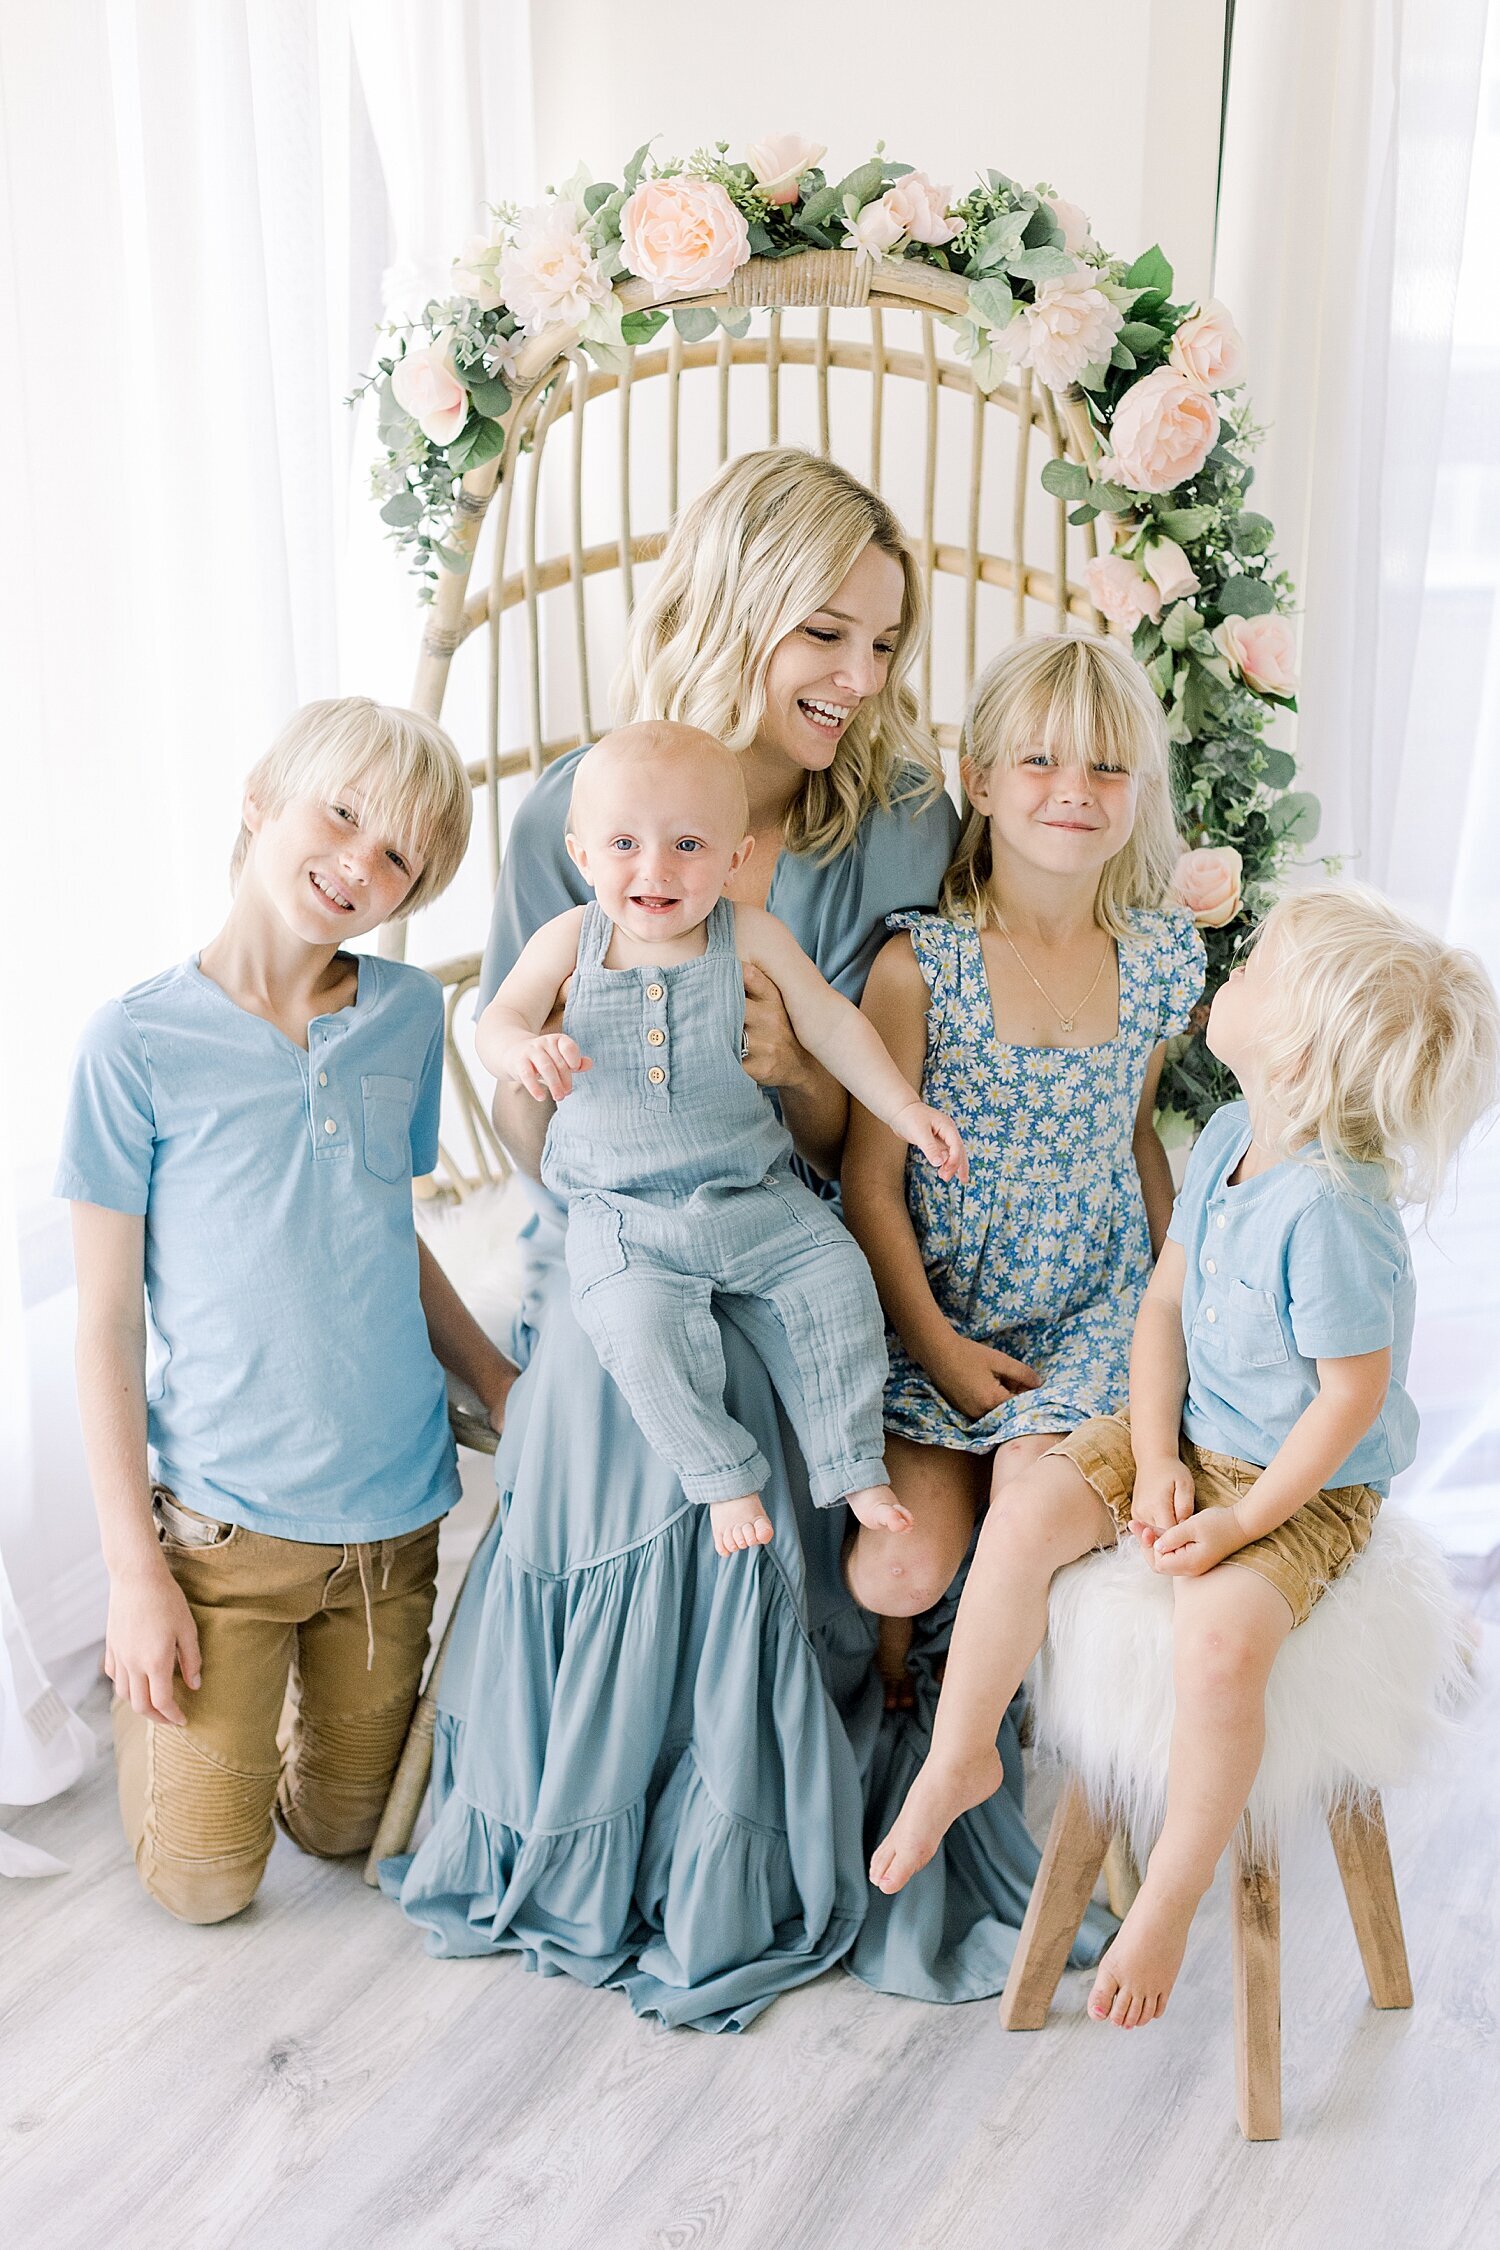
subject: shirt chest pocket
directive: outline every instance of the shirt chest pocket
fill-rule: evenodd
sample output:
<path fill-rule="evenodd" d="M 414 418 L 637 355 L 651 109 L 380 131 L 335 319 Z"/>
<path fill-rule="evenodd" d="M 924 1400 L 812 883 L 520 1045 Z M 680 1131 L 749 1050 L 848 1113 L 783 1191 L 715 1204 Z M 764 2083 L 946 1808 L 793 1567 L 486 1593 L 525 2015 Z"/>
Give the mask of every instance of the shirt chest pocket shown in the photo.
<path fill-rule="evenodd" d="M 367 1169 L 380 1179 L 394 1184 L 411 1177 L 410 1123 L 415 1083 L 403 1077 L 369 1074 L 362 1076 L 364 1161 Z"/>
<path fill-rule="evenodd" d="M 1283 1363 L 1290 1357 L 1273 1293 L 1256 1289 L 1236 1279 L 1231 1281 L 1215 1303 L 1199 1313 L 1198 1335 L 1212 1339 L 1227 1365 L 1239 1368 L 1267 1367 Z"/>

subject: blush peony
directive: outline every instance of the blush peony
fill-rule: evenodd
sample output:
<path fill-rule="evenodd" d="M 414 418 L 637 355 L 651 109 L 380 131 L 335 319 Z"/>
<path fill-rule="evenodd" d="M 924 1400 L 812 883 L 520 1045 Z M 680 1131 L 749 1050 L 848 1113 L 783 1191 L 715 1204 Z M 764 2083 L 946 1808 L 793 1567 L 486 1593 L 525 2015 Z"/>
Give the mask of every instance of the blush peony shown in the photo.
<path fill-rule="evenodd" d="M 1130 387 L 1116 406 L 1111 427 L 1111 456 L 1099 466 L 1100 475 L 1131 490 L 1156 493 L 1171 490 L 1197 473 L 1219 436 L 1219 415 L 1212 398 L 1169 367 L 1160 367 Z"/>
<path fill-rule="evenodd" d="M 569 200 L 560 199 L 522 212 L 513 239 L 500 260 L 498 278 L 505 303 L 529 333 L 558 320 L 581 326 L 591 307 L 610 295 L 610 284 L 600 268 L 589 240 L 578 230 L 576 208 Z"/>
<path fill-rule="evenodd" d="M 627 268 L 666 296 L 697 294 L 721 289 L 750 254 L 747 223 L 718 182 L 684 175 L 645 181 L 626 202 L 621 213 L 622 246 Z"/>

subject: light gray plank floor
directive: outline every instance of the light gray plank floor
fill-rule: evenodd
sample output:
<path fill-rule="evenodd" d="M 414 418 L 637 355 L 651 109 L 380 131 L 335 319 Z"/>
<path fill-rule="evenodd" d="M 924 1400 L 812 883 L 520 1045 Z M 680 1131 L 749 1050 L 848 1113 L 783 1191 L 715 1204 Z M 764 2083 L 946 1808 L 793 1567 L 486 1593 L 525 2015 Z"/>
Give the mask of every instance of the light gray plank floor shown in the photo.
<path fill-rule="evenodd" d="M 61 1800 L 7 1817 L 7 1825 L 71 1863 L 65 1877 L 0 1884 L 0 2241 L 13 2250 L 449 2250 L 907 2250 L 916 2245 L 1138 2250 L 1487 2250 L 1500 2242 L 1499 1633 L 1490 1624 L 1485 1701 L 1445 1769 L 1387 1806 L 1418 1998 L 1410 2015 L 1370 2008 L 1327 1841 L 1315 1832 L 1289 1842 L 1284 1859 L 1285 2139 L 1249 2148 L 1234 2127 L 1227 1929 L 1221 1885 L 1205 1905 L 1169 2017 L 1142 2035 L 1117 2035 L 1083 2016 L 1087 1978 L 1069 1975 L 1044 2033 L 1005 2036 L 990 2002 L 946 2010 L 873 1996 L 840 1972 L 782 2000 L 743 2037 L 712 2038 L 637 2024 L 621 1997 L 527 1974 L 517 1961 L 433 1962 L 392 1907 L 362 1886 L 357 1866 L 313 1863 L 279 1842 L 260 1900 L 237 1922 L 206 1931 L 177 1926 L 140 1896 L 118 1832 L 108 1760 Z M 1492 1618 L 1500 1602 L 1490 1574 L 1472 1573 L 1473 1594 Z M 88 1715 L 105 1731 L 102 1691 Z"/>

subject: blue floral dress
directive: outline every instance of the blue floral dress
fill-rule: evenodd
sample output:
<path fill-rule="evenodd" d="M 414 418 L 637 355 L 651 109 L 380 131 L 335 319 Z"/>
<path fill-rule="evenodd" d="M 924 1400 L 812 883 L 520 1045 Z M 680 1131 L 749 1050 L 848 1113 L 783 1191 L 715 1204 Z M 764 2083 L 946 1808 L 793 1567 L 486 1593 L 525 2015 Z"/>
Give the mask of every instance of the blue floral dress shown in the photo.
<path fill-rule="evenodd" d="M 894 913 L 888 926 L 907 930 L 930 995 L 923 1097 L 957 1121 L 969 1146 L 970 1179 L 946 1183 L 924 1162 L 907 1163 L 907 1203 L 934 1297 L 955 1330 L 1031 1364 L 1044 1377 L 1040 1388 L 1012 1397 L 974 1421 L 946 1399 L 891 1335 L 885 1424 L 890 1431 L 919 1444 L 986 1453 L 1019 1436 L 1070 1431 L 1092 1416 L 1117 1411 L 1125 1404 L 1131 1331 L 1153 1259 L 1132 1141 L 1147 1059 L 1158 1042 L 1184 1029 L 1205 983 L 1206 950 L 1188 915 L 1179 910 L 1135 910 L 1128 917 L 1135 935 L 1119 944 L 1119 1029 L 1111 1042 L 1074 1048 L 1018 1046 L 998 1038 L 979 933 L 973 925 L 929 913 Z"/>

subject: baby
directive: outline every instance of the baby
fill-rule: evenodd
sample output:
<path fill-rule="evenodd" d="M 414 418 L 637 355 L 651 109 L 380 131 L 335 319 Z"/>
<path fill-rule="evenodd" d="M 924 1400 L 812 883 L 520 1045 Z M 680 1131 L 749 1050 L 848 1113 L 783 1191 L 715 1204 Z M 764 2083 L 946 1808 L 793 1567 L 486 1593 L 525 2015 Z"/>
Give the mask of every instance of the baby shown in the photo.
<path fill-rule="evenodd" d="M 787 930 L 769 912 L 721 896 L 753 849 L 739 761 L 716 739 L 683 724 L 645 723 L 608 734 L 579 762 L 570 805 L 568 851 L 597 896 L 538 929 L 479 1021 L 477 1051 L 489 1071 L 557 1104 L 542 1155 L 542 1180 L 568 1202 L 567 1258 L 576 1314 L 652 1446 L 675 1468 L 688 1499 L 707 1504 L 720 1556 L 767 1543 L 774 1533 L 759 1499 L 770 1470 L 751 1434 L 725 1410 L 725 1365 L 711 1300 L 728 1295 L 781 1391 L 803 1447 L 816 1504 L 847 1502 L 861 1523 L 899 1532 L 912 1520 L 891 1494 L 883 1459 L 882 1396 L 887 1365 L 881 1312 L 866 1262 L 837 1217 L 791 1171 L 792 1142 L 768 1098 L 742 1067 L 745 965 L 754 964 L 777 986 L 797 1038 L 860 1102 L 950 1179 L 966 1177 L 967 1158 L 956 1126 L 920 1101 L 866 1018 L 828 985 Z M 542 1030 L 565 993 L 561 1032 Z"/>

